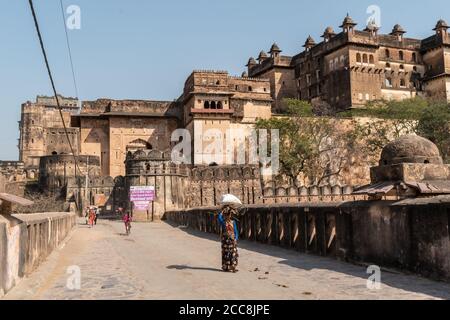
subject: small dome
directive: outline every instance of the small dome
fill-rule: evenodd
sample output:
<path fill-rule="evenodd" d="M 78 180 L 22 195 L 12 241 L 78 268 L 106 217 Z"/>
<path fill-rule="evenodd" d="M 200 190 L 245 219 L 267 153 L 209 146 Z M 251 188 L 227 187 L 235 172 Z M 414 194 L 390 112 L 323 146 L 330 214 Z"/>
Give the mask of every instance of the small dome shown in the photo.
<path fill-rule="evenodd" d="M 438 21 L 435 28 L 433 29 L 436 30 L 441 29 L 443 28 L 448 29 L 449 27 L 445 20 L 442 19 Z"/>
<path fill-rule="evenodd" d="M 328 26 L 325 30 L 323 36 L 323 37 L 331 35 L 335 35 L 336 34 L 333 28 L 334 27 Z"/>
<path fill-rule="evenodd" d="M 349 15 L 348 13 L 344 20 L 341 26 L 341 28 L 348 26 L 355 26 L 357 25 L 354 21 Z"/>
<path fill-rule="evenodd" d="M 261 51 L 259 55 L 258 60 L 263 60 L 267 58 L 268 58 L 268 56 L 266 52 L 265 51 Z"/>
<path fill-rule="evenodd" d="M 281 52 L 282 52 L 279 47 L 279 46 L 275 43 L 271 46 L 270 53 Z"/>
<path fill-rule="evenodd" d="M 391 33 L 392 35 L 403 34 L 407 32 L 398 24 L 396 24 L 393 28 L 392 32 Z"/>
<path fill-rule="evenodd" d="M 306 41 L 304 47 L 312 47 L 316 45 L 316 43 L 314 39 L 310 36 L 309 36 Z"/>
<path fill-rule="evenodd" d="M 248 66 L 256 65 L 257 64 L 256 60 L 252 57 L 250 57 L 248 62 L 247 65 Z"/>
<path fill-rule="evenodd" d="M 378 31 L 379 29 L 379 28 L 375 21 L 373 21 L 373 20 L 369 22 L 366 27 L 364 31 L 372 32 L 373 31 Z"/>
<path fill-rule="evenodd" d="M 443 164 L 438 147 L 433 143 L 427 139 L 416 135 L 406 135 L 390 143 L 383 149 L 380 162 L 380 166 L 393 165 L 404 163 Z"/>
<path fill-rule="evenodd" d="M 241 76 L 241 77 L 246 78 L 248 77 L 248 73 L 245 71 L 244 71 Z"/>

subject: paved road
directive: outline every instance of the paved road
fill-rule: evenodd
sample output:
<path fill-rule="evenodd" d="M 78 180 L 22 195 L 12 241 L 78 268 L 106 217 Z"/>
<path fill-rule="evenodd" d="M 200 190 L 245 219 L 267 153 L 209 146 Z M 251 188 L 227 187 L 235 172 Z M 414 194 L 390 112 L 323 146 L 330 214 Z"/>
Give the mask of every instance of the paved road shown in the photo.
<path fill-rule="evenodd" d="M 123 229 L 120 222 L 99 221 L 99 225 L 92 230 L 80 224 L 75 230 L 62 248 L 55 251 L 30 277 L 23 280 L 4 298 L 9 299 L 280 299 L 450 299 L 450 285 L 406 275 L 382 272 L 382 290 L 368 290 L 366 286 L 367 277 L 365 268 L 325 258 L 304 255 L 274 247 L 242 241 L 240 245 L 240 272 L 236 274 L 221 273 L 220 268 L 220 246 L 217 237 L 184 229 L 175 228 L 167 224 L 134 224 L 131 237 L 122 235 Z M 81 289 L 72 291 L 66 285 L 68 277 L 67 268 L 71 266 L 79 266 L 81 273 Z"/>

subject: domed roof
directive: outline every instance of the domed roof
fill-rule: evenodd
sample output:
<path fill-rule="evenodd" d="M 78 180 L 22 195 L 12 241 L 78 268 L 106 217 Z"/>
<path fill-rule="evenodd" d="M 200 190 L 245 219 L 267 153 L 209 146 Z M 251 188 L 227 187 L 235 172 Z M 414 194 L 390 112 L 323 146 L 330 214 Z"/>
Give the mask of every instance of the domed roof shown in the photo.
<path fill-rule="evenodd" d="M 367 25 L 364 31 L 378 31 L 379 29 L 379 28 L 375 21 L 370 21 Z"/>
<path fill-rule="evenodd" d="M 268 56 L 266 52 L 265 51 L 261 51 L 258 58 L 260 60 L 268 58 Z"/>
<path fill-rule="evenodd" d="M 403 29 L 401 25 L 397 24 L 393 27 L 392 33 L 390 34 L 394 35 L 399 34 L 403 34 L 407 32 Z"/>
<path fill-rule="evenodd" d="M 355 26 L 357 25 L 354 21 L 349 15 L 347 12 L 347 15 L 344 20 L 341 26 L 339 27 L 343 28 L 343 27 L 351 25 L 351 26 Z"/>
<path fill-rule="evenodd" d="M 439 150 L 435 144 L 427 139 L 416 135 L 406 135 L 390 143 L 383 149 L 380 162 L 380 166 L 392 165 L 404 163 L 443 164 L 443 162 Z"/>
<path fill-rule="evenodd" d="M 248 66 L 256 65 L 257 64 L 256 60 L 252 57 L 250 57 L 248 62 L 247 65 Z"/>
<path fill-rule="evenodd" d="M 442 19 L 438 21 L 435 28 L 432 30 L 437 30 L 443 28 L 444 28 L 448 29 L 449 27 L 445 20 Z"/>
<path fill-rule="evenodd" d="M 323 36 L 331 35 L 335 35 L 336 34 L 333 28 L 334 27 L 328 26 L 325 30 Z"/>
<path fill-rule="evenodd" d="M 277 52 L 282 52 L 279 47 L 275 42 L 271 47 L 270 51 L 268 52 L 272 53 Z"/>
<path fill-rule="evenodd" d="M 309 35 L 306 41 L 305 42 L 304 48 L 305 47 L 311 47 L 316 45 L 316 44 L 315 40 L 310 36 L 312 35 Z"/>

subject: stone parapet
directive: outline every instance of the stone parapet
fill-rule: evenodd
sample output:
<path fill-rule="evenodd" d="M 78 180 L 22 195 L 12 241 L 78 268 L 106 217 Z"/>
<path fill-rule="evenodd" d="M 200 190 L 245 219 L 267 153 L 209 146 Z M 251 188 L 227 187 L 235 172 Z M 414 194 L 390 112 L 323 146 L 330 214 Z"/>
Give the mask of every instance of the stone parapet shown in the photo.
<path fill-rule="evenodd" d="M 381 267 L 394 268 L 415 273 L 429 278 L 450 281 L 450 236 L 449 232 L 450 214 L 450 196 L 437 198 L 405 200 L 401 202 L 385 201 L 359 201 L 349 202 L 245 206 L 241 211 L 245 214 L 239 217 L 240 238 L 266 244 L 279 246 L 305 253 L 331 257 L 350 262 L 375 264 Z M 166 213 L 164 219 L 172 224 L 181 225 L 208 233 L 218 233 L 219 229 L 216 215 L 218 209 L 213 207 Z"/>
<path fill-rule="evenodd" d="M 46 259 L 54 249 L 59 246 L 76 224 L 76 215 L 73 213 L 45 213 L 41 214 L 36 214 L 0 215 L 0 297 L 5 294 L 10 290 L 24 277 L 28 275 L 36 269 L 38 265 Z"/>

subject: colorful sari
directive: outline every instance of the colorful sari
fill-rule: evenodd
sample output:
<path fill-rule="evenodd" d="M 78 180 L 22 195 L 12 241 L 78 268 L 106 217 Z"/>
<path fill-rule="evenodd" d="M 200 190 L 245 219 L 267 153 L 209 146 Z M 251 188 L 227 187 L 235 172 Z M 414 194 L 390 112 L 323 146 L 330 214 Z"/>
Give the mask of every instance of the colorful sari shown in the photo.
<path fill-rule="evenodd" d="M 222 237 L 221 241 L 222 247 L 222 270 L 226 272 L 236 272 L 238 264 L 238 258 L 239 256 L 237 247 L 238 235 L 237 225 L 235 221 L 230 218 L 225 219 L 221 213 L 219 216 L 219 224 L 222 229 Z"/>

